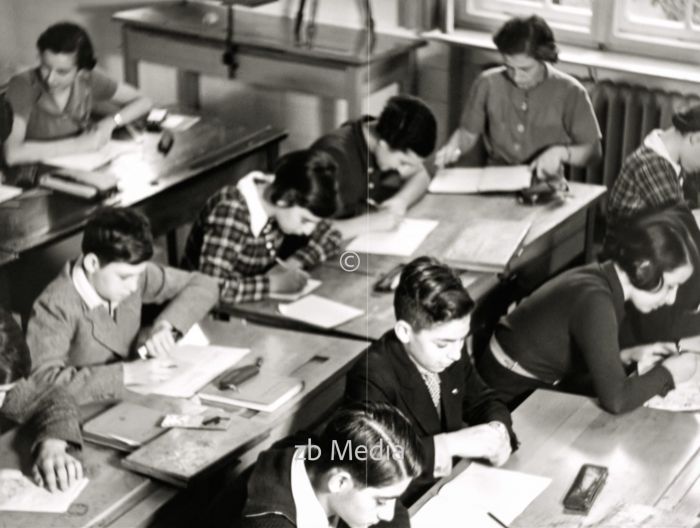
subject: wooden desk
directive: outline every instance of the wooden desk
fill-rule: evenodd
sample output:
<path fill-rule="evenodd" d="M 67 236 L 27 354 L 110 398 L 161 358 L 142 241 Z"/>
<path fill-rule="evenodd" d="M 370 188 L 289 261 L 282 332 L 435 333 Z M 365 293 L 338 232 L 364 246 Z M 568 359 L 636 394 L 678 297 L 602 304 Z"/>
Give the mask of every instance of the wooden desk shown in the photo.
<path fill-rule="evenodd" d="M 393 293 L 373 293 L 372 288 L 375 281 L 395 265 L 420 255 L 432 255 L 440 258 L 466 224 L 478 222 L 480 218 L 497 216 L 508 218 L 533 210 L 538 214 L 525 241 L 523 253 L 514 260 L 512 268 L 515 273 L 548 277 L 562 270 L 566 265 L 587 252 L 590 220 L 597 202 L 605 192 L 605 186 L 571 183 L 571 197 L 561 204 L 555 203 L 533 207 L 518 204 L 514 196 L 444 195 L 428 194 L 407 213 L 409 217 L 439 220 L 439 225 L 425 240 L 411 258 L 376 255 L 360 255 L 361 265 L 356 272 L 343 271 L 337 256 L 312 272 L 312 276 L 324 282 L 315 293 L 366 311 L 364 315 L 339 326 L 336 330 L 371 340 L 378 338 L 394 324 Z M 268 324 L 291 324 L 279 312 L 275 301 L 237 304 L 232 310 L 237 316 L 266 317 Z M 476 301 L 484 298 L 499 282 L 499 277 L 490 273 L 469 273 L 474 280 L 467 288 Z"/>
<path fill-rule="evenodd" d="M 294 19 L 236 9 L 233 36 L 237 50 L 235 78 L 249 84 L 311 94 L 327 99 L 347 99 L 350 118 L 366 113 L 367 94 L 397 82 L 401 92 L 412 92 L 415 82 L 415 50 L 426 43 L 421 39 L 378 34 L 371 48 L 367 31 L 318 23 L 313 42 L 297 42 L 294 36 Z M 226 14 L 223 7 L 194 2 L 171 2 L 118 12 L 112 18 L 123 24 L 122 35 L 126 82 L 138 85 L 138 63 L 144 61 L 178 68 L 177 94 L 179 103 L 196 108 L 199 104 L 199 74 L 228 78 L 228 68 L 222 61 L 226 32 Z M 324 130 L 335 128 L 331 112 L 322 112 L 327 116 Z"/>
<path fill-rule="evenodd" d="M 213 344 L 251 348 L 251 356 L 264 358 L 263 372 L 267 371 L 300 377 L 306 383 L 303 391 L 273 413 L 258 413 L 241 409 L 234 417 L 246 425 L 223 432 L 208 432 L 189 430 L 192 435 L 214 433 L 220 437 L 215 443 L 227 446 L 228 452 L 219 458 L 211 458 L 203 468 L 203 472 L 211 472 L 227 463 L 239 460 L 234 472 L 242 471 L 255 461 L 259 452 L 275 441 L 295 431 L 312 427 L 332 411 L 344 392 L 345 374 L 365 345 L 360 342 L 257 327 L 238 321 L 224 322 L 208 320 L 201 323 L 202 328 Z M 44 515 L 3 512 L 0 526 L 37 528 L 52 527 L 104 526 L 115 520 L 115 526 L 145 526 L 156 517 L 158 509 L 175 497 L 178 489 L 125 470 L 121 464 L 122 456 L 115 451 L 86 443 L 84 457 L 91 482 L 66 515 Z M 0 438 L 0 460 L 2 467 L 28 467 L 27 463 L 20 466 L 13 432 Z M 173 412 L 174 399 L 151 396 L 133 395 L 130 399 L 138 403 Z M 251 448 L 241 451 L 241 445 L 264 438 Z"/>
<path fill-rule="evenodd" d="M 513 412 L 514 427 L 522 446 L 508 461 L 504 468 L 550 477 L 553 481 L 510 526 L 514 528 L 570 528 L 579 527 L 585 517 L 563 513 L 562 500 L 582 464 L 589 463 L 608 466 L 609 477 L 586 520 L 590 521 L 601 517 L 619 502 L 653 505 L 696 516 L 700 511 L 700 503 L 697 499 L 700 487 L 700 416 L 696 413 L 672 413 L 641 408 L 625 415 L 615 416 L 605 412 L 591 399 L 574 395 L 538 390 Z M 411 508 L 412 513 L 418 510 L 445 482 L 441 481 Z M 462 461 L 455 469 L 453 476 L 467 467 L 468 462 Z"/>

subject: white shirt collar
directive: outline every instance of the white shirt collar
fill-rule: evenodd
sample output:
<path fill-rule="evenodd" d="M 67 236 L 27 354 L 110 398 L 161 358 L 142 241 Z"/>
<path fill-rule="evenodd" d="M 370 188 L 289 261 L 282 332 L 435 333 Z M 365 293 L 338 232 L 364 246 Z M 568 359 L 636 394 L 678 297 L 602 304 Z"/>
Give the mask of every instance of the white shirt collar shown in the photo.
<path fill-rule="evenodd" d="M 296 526 L 299 528 L 330 528 L 329 521 L 323 508 L 317 498 L 307 474 L 304 461 L 305 455 L 305 447 L 300 447 L 295 450 L 292 462 L 291 469 L 291 489 L 296 511 Z"/>
<path fill-rule="evenodd" d="M 83 266 L 83 257 L 81 256 L 74 264 L 71 273 L 72 282 L 77 292 L 90 310 L 103 306 L 111 313 L 116 309 L 116 303 L 110 303 L 102 298 L 96 291 L 86 276 Z"/>
<path fill-rule="evenodd" d="M 671 157 L 666 146 L 662 140 L 660 135 L 662 131 L 661 129 L 654 129 L 644 138 L 644 145 L 652 150 L 660 156 L 669 161 L 677 175 L 680 176 L 681 170 L 681 165 L 674 161 Z"/>
<path fill-rule="evenodd" d="M 251 231 L 255 237 L 258 237 L 267 223 L 269 218 L 263 206 L 262 199 L 258 191 L 256 180 L 264 180 L 269 179 L 265 174 L 259 171 L 253 171 L 245 176 L 237 183 L 237 187 L 246 202 L 249 211 Z"/>

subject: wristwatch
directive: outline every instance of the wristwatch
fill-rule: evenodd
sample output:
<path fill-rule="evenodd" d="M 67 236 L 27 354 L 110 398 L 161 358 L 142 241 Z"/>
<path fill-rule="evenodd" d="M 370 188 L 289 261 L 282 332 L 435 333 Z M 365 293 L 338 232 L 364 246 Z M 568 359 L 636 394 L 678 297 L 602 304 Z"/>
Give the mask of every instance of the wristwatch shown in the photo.
<path fill-rule="evenodd" d="M 117 113 L 113 115 L 113 119 L 117 127 L 120 127 L 124 125 L 124 122 L 122 117 L 120 113 Z"/>

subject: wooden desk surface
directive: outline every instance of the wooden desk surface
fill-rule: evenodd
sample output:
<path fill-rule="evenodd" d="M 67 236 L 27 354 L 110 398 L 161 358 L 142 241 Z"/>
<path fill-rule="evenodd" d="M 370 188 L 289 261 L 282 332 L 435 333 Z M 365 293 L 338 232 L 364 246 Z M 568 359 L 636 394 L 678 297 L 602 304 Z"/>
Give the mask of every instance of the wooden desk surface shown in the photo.
<path fill-rule="evenodd" d="M 235 9 L 233 39 L 242 52 L 252 49 L 283 53 L 291 57 L 303 58 L 307 61 L 325 61 L 351 65 L 363 65 L 404 53 L 408 50 L 425 45 L 425 40 L 418 38 L 413 38 L 377 33 L 373 46 L 369 46 L 368 32 L 358 29 L 317 23 L 314 42 L 297 42 L 294 35 L 294 19 L 286 17 Z M 197 38 L 224 42 L 226 35 L 226 9 L 222 6 L 193 2 L 164 2 L 156 5 L 117 12 L 112 19 L 130 26 L 148 30 L 185 35 Z M 212 22 L 206 24 L 205 17 Z"/>
<path fill-rule="evenodd" d="M 240 409 L 235 418 L 239 423 L 225 431 L 171 430 L 155 440 L 161 444 L 171 441 L 173 460 L 168 460 L 164 453 L 153 464 L 178 466 L 178 458 L 188 456 L 182 449 L 187 442 L 200 440 L 198 458 L 202 459 L 202 474 L 214 470 L 239 457 L 249 465 L 262 447 L 297 430 L 311 427 L 333 409 L 344 390 L 344 374 L 365 346 L 363 342 L 251 326 L 239 320 L 224 322 L 208 319 L 199 324 L 213 344 L 250 348 L 251 352 L 244 361 L 260 356 L 265 360 L 261 371 L 300 377 L 306 383 L 303 391 L 273 413 L 261 413 Z M 174 496 L 177 491 L 170 486 L 126 470 L 121 463 L 122 455 L 112 450 L 85 443 L 84 458 L 91 482 L 65 515 L 49 514 L 3 513 L 0 526 L 32 527 L 72 527 L 107 524 L 132 508 L 146 518 L 154 514 L 149 505 L 160 505 Z M 28 475 L 29 462 L 19 458 L 15 430 L 0 437 L 0 467 L 22 467 Z M 132 394 L 129 400 L 168 412 L 177 412 L 178 399 Z M 266 438 L 263 446 L 252 447 L 245 444 Z M 129 515 L 130 522 L 137 523 L 133 516 Z M 241 452 L 242 445 L 251 452 Z"/>
<path fill-rule="evenodd" d="M 80 230 L 92 212 L 103 204 L 130 206 L 143 203 L 168 191 L 176 192 L 179 187 L 188 183 L 200 175 L 218 166 L 243 157 L 270 144 L 281 141 L 287 135 L 283 131 L 267 126 L 252 130 L 241 126 L 226 126 L 212 119 L 202 119 L 190 129 L 176 133 L 173 148 L 165 158 L 156 151 L 159 134 L 145 134 L 141 149 L 142 158 L 132 165 L 115 162 L 100 170 L 112 171 L 120 181 L 120 192 L 100 202 L 92 202 L 61 193 L 37 189 L 27 192 L 0 207 L 0 249 L 12 253 L 20 253 L 68 236 Z M 163 229 L 159 222 L 151 218 L 155 234 L 163 234 Z M 181 211 L 164 211 L 160 206 L 158 213 L 163 216 L 178 216 Z M 157 178 L 152 184 L 139 177 L 145 173 L 153 175 Z"/>
<path fill-rule="evenodd" d="M 428 194 L 407 213 L 409 217 L 439 220 L 439 225 L 426 239 L 411 258 L 377 255 L 360 255 L 361 265 L 356 272 L 343 271 L 339 258 L 335 257 L 312 271 L 312 276 L 324 282 L 315 293 L 363 310 L 365 314 L 335 328 L 340 331 L 369 339 L 377 339 L 394 324 L 393 293 L 375 293 L 372 288 L 375 281 L 394 266 L 420 255 L 433 255 L 439 258 L 466 225 L 487 217 L 514 218 L 533 213 L 537 216 L 526 239 L 524 251 L 513 263 L 513 269 L 517 270 L 543 254 L 556 252 L 577 234 L 582 235 L 585 228 L 586 212 L 605 193 L 605 186 L 571 183 L 572 196 L 561 204 L 550 204 L 533 207 L 518 204 L 514 196 L 440 195 Z M 278 311 L 279 301 L 266 301 L 238 304 L 232 311 L 238 316 L 265 314 L 271 324 L 285 319 Z M 469 273 L 475 280 L 467 287 L 474 299 L 478 300 L 499 283 L 498 275 L 491 273 Z M 583 247 L 583 237 L 576 246 L 579 253 Z"/>
<path fill-rule="evenodd" d="M 700 487 L 700 415 L 696 413 L 673 413 L 642 408 L 618 417 L 605 412 L 593 400 L 581 396 L 538 390 L 513 412 L 514 427 L 522 446 L 503 467 L 551 478 L 552 482 L 510 526 L 526 528 L 579 528 L 584 518 L 587 522 L 600 518 L 620 502 L 659 506 L 695 516 L 700 512 L 700 502 L 696 501 Z M 583 463 L 607 466 L 609 470 L 608 478 L 588 517 L 563 513 L 562 500 Z M 413 508 L 413 512 L 440 488 L 443 481 L 430 490 Z M 453 475 L 467 467 L 468 462 L 461 461 Z"/>

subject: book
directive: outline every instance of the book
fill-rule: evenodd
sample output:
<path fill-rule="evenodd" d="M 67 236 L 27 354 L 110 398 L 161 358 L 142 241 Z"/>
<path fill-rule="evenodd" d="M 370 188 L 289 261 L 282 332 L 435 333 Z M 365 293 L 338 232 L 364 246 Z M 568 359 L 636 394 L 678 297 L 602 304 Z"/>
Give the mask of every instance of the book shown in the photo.
<path fill-rule="evenodd" d="M 458 167 L 439 169 L 429 185 L 429 192 L 439 194 L 470 194 L 496 192 L 515 192 L 530 186 L 532 179 L 532 174 L 528 165 L 517 165 L 515 166 L 494 166 L 475 168 Z"/>
<path fill-rule="evenodd" d="M 324 328 L 332 328 L 348 321 L 364 313 L 363 311 L 347 305 L 318 296 L 314 294 L 311 294 L 295 302 L 288 304 L 279 304 L 279 311 L 287 317 Z"/>
<path fill-rule="evenodd" d="M 51 492 L 35 484 L 18 469 L 0 469 L 0 511 L 14 511 L 52 513 L 66 513 L 70 506 L 78 497 L 89 482 L 88 478 L 83 478 L 73 484 L 68 490 Z"/>
<path fill-rule="evenodd" d="M 10 200 L 20 195 L 23 191 L 21 188 L 9 185 L 0 184 L 0 203 Z"/>
<path fill-rule="evenodd" d="M 348 246 L 346 250 L 355 252 L 409 257 L 414 253 L 425 239 L 435 228 L 439 222 L 435 220 L 404 218 L 398 228 L 391 231 L 371 232 L 357 236 Z"/>
<path fill-rule="evenodd" d="M 106 196 L 117 190 L 117 180 L 115 176 L 108 172 L 90 172 L 74 170 L 58 169 L 51 174 L 47 174 L 40 177 L 39 182 L 41 186 L 50 189 L 87 199 Z"/>
<path fill-rule="evenodd" d="M 270 299 L 277 300 L 286 301 L 290 302 L 295 301 L 307 295 L 315 290 L 322 285 L 322 281 L 310 278 L 303 289 L 297 292 L 285 293 L 275 292 L 271 292 L 269 295 Z"/>
<path fill-rule="evenodd" d="M 493 272 L 504 272 L 508 267 L 510 262 L 520 249 L 532 225 L 532 219 L 530 217 L 523 219 L 498 219 L 486 218 L 467 226 L 462 231 L 445 253 L 444 259 L 449 265 L 459 269 Z"/>
<path fill-rule="evenodd" d="M 220 389 L 216 380 L 208 385 L 199 393 L 199 397 L 202 402 L 227 408 L 232 406 L 243 407 L 264 412 L 272 412 L 303 390 L 304 384 L 303 380 L 293 377 L 276 375 L 262 370 L 258 375 L 242 383 L 237 390 L 225 389 Z"/>
<path fill-rule="evenodd" d="M 44 161 L 44 164 L 59 168 L 67 169 L 71 171 L 86 172 L 93 171 L 106 164 L 115 158 L 123 154 L 141 149 L 141 146 L 135 141 L 119 141 L 111 140 L 97 151 L 72 154 L 54 157 Z"/>
<path fill-rule="evenodd" d="M 166 429 L 159 426 L 164 414 L 146 407 L 126 402 L 122 402 L 115 405 L 86 423 L 83 428 L 84 438 L 90 442 L 127 452 L 133 451 L 163 433 Z"/>

